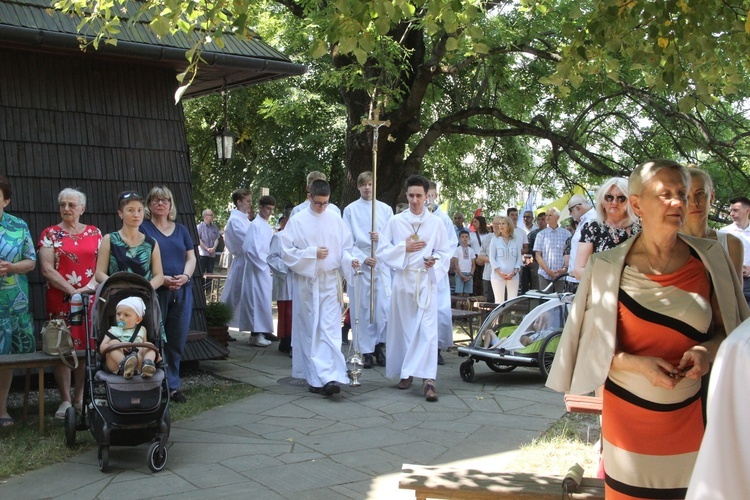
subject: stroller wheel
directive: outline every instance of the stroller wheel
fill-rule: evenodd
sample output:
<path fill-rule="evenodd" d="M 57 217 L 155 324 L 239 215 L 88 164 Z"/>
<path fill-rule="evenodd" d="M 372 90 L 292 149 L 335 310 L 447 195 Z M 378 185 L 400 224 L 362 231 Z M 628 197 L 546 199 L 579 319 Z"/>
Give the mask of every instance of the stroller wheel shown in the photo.
<path fill-rule="evenodd" d="M 475 375 L 473 364 L 473 360 L 470 359 L 464 362 L 460 366 L 460 374 L 462 379 L 467 382 L 472 382 L 474 378 L 474 373 Z"/>
<path fill-rule="evenodd" d="M 109 467 L 108 460 L 109 462 L 109 446 L 100 446 L 98 450 L 98 459 L 99 467 L 101 472 L 107 472 Z"/>
<path fill-rule="evenodd" d="M 75 408 L 71 406 L 66 411 L 64 420 L 65 442 L 67 447 L 72 447 L 75 443 L 77 427 L 77 416 Z"/>
<path fill-rule="evenodd" d="M 166 447 L 162 445 L 160 441 L 156 441 L 151 444 L 147 453 L 147 464 L 151 471 L 158 472 L 164 468 L 166 464 L 168 455 L 168 451 Z"/>
<path fill-rule="evenodd" d="M 562 333 L 561 330 L 553 333 L 545 339 L 540 351 L 538 361 L 541 372 L 546 378 L 549 374 L 552 364 Z"/>

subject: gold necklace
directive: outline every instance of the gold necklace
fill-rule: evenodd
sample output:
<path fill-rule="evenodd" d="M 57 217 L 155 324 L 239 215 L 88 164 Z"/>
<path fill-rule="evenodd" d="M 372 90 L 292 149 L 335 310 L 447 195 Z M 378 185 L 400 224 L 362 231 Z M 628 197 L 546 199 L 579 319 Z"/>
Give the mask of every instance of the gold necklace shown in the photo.
<path fill-rule="evenodd" d="M 648 252 L 644 240 L 641 239 L 642 243 L 642 246 L 648 262 L 651 270 L 657 275 L 662 275 L 668 268 L 671 262 L 672 258 L 676 252 L 674 251 L 670 252 L 670 255 L 668 260 L 662 271 L 659 271 L 655 268 L 650 260 Z"/>

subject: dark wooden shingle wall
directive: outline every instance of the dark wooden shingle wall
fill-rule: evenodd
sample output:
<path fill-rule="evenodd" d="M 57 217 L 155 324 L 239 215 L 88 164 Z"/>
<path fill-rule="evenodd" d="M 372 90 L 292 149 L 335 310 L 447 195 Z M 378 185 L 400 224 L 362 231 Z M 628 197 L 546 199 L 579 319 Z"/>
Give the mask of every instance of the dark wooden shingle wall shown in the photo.
<path fill-rule="evenodd" d="M 174 94 L 177 84 L 173 70 L 125 62 L 112 62 L 85 55 L 49 54 L 0 47 L 0 145 L 0 173 L 10 177 L 14 190 L 11 203 L 6 210 L 26 220 L 36 243 L 43 229 L 60 221 L 56 195 L 65 187 L 80 188 L 89 198 L 81 222 L 98 226 L 103 233 L 117 230 L 120 222 L 116 214 L 118 194 L 125 190 L 135 190 L 145 196 L 154 185 L 165 185 L 173 191 L 179 213 L 177 221 L 186 225 L 197 243 L 190 178 L 190 170 L 182 107 L 174 103 Z M 34 316 L 38 326 L 45 317 L 42 280 L 38 268 L 30 275 Z M 196 307 L 190 328 L 205 331 L 205 319 L 202 311 L 203 293 L 195 279 Z"/>

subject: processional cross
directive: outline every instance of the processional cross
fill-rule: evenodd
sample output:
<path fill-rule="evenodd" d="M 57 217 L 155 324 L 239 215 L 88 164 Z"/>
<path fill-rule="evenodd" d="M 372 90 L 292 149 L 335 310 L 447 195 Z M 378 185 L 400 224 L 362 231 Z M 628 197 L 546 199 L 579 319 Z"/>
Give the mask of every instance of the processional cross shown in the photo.
<path fill-rule="evenodd" d="M 377 107 L 373 112 L 371 119 L 363 119 L 362 124 L 373 128 L 372 152 L 373 164 L 372 170 L 373 174 L 372 189 L 372 215 L 371 232 L 376 232 L 376 207 L 377 201 L 376 197 L 377 177 L 379 130 L 381 126 L 390 127 L 390 120 L 383 121 L 379 119 L 379 115 L 380 111 Z M 375 283 L 374 268 L 371 268 L 370 273 L 371 284 L 370 285 L 370 324 L 374 324 L 375 300 Z M 376 242 L 372 242 L 371 249 L 371 258 L 375 258 Z"/>

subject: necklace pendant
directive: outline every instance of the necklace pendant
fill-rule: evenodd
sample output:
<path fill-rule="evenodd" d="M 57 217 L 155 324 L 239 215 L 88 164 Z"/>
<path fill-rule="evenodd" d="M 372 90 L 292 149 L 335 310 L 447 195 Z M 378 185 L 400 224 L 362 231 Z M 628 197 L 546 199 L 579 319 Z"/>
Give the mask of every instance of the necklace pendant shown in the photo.
<path fill-rule="evenodd" d="M 419 235 L 416 233 L 414 233 L 411 237 L 412 240 L 415 241 L 419 241 L 420 239 Z"/>

